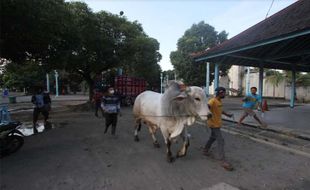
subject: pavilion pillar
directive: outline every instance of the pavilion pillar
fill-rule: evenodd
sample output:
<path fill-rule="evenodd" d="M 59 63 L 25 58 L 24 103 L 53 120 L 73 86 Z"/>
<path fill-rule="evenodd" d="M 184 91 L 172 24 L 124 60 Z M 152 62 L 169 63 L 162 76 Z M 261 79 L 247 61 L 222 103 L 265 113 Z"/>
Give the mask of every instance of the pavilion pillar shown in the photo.
<path fill-rule="evenodd" d="M 260 97 L 262 98 L 263 96 L 263 84 L 264 70 L 263 66 L 261 65 L 259 68 L 259 83 L 258 88 Z"/>
<path fill-rule="evenodd" d="M 245 93 L 246 95 L 250 93 L 250 67 L 247 67 L 246 82 L 246 92 Z"/>
<path fill-rule="evenodd" d="M 290 106 L 292 108 L 294 108 L 295 103 L 295 99 L 296 93 L 295 94 L 296 90 L 296 70 L 294 66 L 292 69 L 292 76 L 291 87 L 291 91 Z"/>
<path fill-rule="evenodd" d="M 215 93 L 215 89 L 219 87 L 219 64 L 217 63 L 215 63 L 215 67 L 214 78 L 214 91 Z"/>
<path fill-rule="evenodd" d="M 205 93 L 208 98 L 209 95 L 209 91 L 210 77 L 210 64 L 208 61 L 206 64 L 206 82 Z"/>

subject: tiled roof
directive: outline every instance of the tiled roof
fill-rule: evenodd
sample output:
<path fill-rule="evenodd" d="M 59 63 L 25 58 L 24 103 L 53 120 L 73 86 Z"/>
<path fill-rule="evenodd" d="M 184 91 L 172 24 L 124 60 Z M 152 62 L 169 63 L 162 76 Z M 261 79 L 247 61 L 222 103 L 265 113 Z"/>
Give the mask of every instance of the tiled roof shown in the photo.
<path fill-rule="evenodd" d="M 221 44 L 205 51 L 201 52 L 196 52 L 191 55 L 195 58 L 203 57 L 209 55 L 213 55 L 227 51 L 237 49 L 242 47 L 260 42 L 277 37 L 284 36 L 299 31 L 310 29 L 310 0 L 298 0 L 293 4 L 260 22 Z"/>

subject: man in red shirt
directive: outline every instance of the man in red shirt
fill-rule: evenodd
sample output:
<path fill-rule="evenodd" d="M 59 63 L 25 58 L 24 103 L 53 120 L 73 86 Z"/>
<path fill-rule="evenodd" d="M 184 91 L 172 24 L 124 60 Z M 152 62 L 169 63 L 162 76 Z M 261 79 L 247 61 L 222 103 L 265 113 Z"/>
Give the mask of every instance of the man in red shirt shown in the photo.
<path fill-rule="evenodd" d="M 95 116 L 98 117 L 98 109 L 100 109 L 102 113 L 103 118 L 104 116 L 104 112 L 101 106 L 103 94 L 101 93 L 99 89 L 95 89 L 94 92 L 93 98 L 92 101 L 95 105 Z"/>

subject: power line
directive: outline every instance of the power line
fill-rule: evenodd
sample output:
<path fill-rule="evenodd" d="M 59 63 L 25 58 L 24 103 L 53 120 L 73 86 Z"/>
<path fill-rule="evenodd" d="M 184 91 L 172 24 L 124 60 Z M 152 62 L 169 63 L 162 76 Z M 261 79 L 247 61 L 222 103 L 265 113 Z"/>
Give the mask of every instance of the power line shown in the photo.
<path fill-rule="evenodd" d="M 269 8 L 265 17 L 265 20 L 267 18 L 270 11 L 273 5 L 274 1 L 275 0 L 272 0 L 272 2 Z"/>

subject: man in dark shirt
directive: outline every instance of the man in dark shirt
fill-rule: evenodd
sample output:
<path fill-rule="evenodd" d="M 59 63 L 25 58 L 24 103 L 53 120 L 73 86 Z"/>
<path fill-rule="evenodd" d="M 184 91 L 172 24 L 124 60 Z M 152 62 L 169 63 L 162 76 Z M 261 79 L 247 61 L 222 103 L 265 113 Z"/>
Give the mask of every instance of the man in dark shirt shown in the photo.
<path fill-rule="evenodd" d="M 115 135 L 116 127 L 117 123 L 118 115 L 120 112 L 120 101 L 119 97 L 114 94 L 115 92 L 113 87 L 109 87 L 108 90 L 108 94 L 105 96 L 103 96 L 103 102 L 102 100 L 103 105 L 103 109 L 105 113 L 106 123 L 106 127 L 104 133 L 107 133 L 107 131 L 110 125 L 112 125 L 112 129 L 111 134 L 114 135 Z"/>
<path fill-rule="evenodd" d="M 37 122 L 40 112 L 44 117 L 44 127 L 46 127 L 50 109 L 51 107 L 51 100 L 49 94 L 44 92 L 42 87 L 40 87 L 36 89 L 36 93 L 32 96 L 31 102 L 35 105 L 33 112 L 33 130 L 34 134 L 38 133 L 38 131 L 36 127 Z"/>

